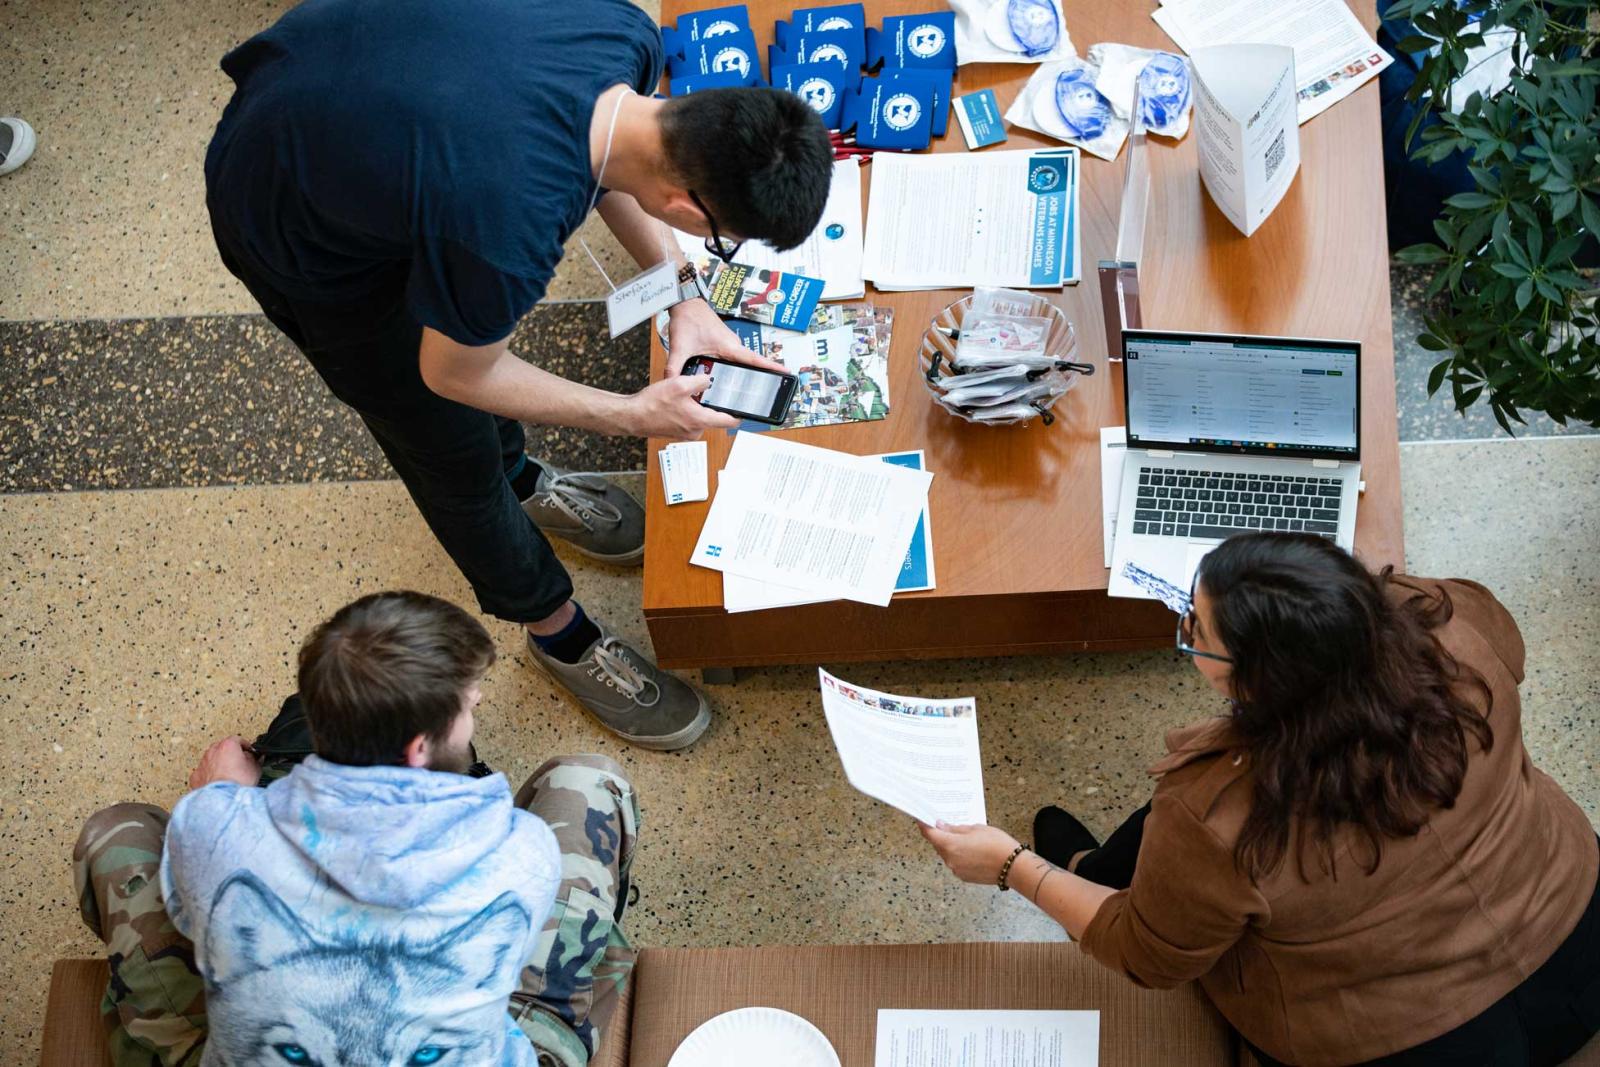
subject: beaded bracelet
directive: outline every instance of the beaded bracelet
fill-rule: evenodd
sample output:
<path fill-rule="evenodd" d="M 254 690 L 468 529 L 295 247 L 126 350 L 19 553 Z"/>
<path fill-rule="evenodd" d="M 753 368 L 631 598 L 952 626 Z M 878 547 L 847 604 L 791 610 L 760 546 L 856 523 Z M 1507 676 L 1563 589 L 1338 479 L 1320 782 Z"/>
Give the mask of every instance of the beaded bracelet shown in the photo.
<path fill-rule="evenodd" d="M 1022 852 L 1027 850 L 1027 845 L 1019 844 L 1010 854 L 1001 867 L 997 880 L 998 888 L 1002 891 L 1009 891 L 1010 887 L 1007 883 L 1008 874 L 1015 860 Z"/>

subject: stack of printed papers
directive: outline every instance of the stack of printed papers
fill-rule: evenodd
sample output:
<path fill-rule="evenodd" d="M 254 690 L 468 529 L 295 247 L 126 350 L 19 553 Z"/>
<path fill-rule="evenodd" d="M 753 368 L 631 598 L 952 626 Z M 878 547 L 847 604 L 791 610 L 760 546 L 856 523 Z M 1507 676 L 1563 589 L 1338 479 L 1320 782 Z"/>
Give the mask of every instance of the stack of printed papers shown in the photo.
<path fill-rule="evenodd" d="M 665 499 L 669 505 L 681 503 L 706 500 L 709 496 L 707 443 L 700 441 L 674 443 L 659 451 L 658 455 Z"/>
<path fill-rule="evenodd" d="M 723 572 L 725 587 L 730 577 L 757 582 L 756 599 L 792 603 L 843 598 L 886 607 L 904 568 L 908 550 L 925 511 L 932 475 L 926 471 L 759 434 L 738 433 L 690 563 Z"/>
<path fill-rule="evenodd" d="M 1151 16 L 1186 53 L 1215 45 L 1272 44 L 1293 48 L 1299 123 L 1306 122 L 1350 94 L 1394 61 L 1378 46 L 1344 0 L 1167 0 Z"/>
<path fill-rule="evenodd" d="M 1013 288 L 1057 287 L 1079 281 L 1079 151 L 1070 149 L 991 151 L 979 154 L 900 155 L 880 152 L 875 157 L 862 271 L 879 289 L 889 291 L 990 286 Z"/>

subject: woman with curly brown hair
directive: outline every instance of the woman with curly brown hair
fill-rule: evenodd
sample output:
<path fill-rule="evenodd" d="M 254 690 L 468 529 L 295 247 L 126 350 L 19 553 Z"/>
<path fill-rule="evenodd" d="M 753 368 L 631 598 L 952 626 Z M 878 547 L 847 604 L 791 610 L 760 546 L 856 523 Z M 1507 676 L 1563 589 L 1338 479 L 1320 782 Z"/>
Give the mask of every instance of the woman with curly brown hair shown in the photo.
<path fill-rule="evenodd" d="M 1522 744 L 1518 687 L 1524 672 L 1523 640 L 1506 609 L 1476 583 L 1373 574 L 1321 537 L 1254 533 L 1229 539 L 1203 560 L 1191 610 L 1179 621 L 1178 646 L 1231 705 L 1228 714 L 1169 734 L 1153 799 L 1102 843 L 1059 807 L 1038 812 L 1031 849 L 994 827 L 923 827 L 924 834 L 959 878 L 1018 890 L 1063 925 L 1090 955 L 1142 985 L 1166 988 L 1196 979 L 1265 1065 L 1559 1064 L 1600 1029 L 1600 847 L 1583 811 L 1531 762 Z"/>

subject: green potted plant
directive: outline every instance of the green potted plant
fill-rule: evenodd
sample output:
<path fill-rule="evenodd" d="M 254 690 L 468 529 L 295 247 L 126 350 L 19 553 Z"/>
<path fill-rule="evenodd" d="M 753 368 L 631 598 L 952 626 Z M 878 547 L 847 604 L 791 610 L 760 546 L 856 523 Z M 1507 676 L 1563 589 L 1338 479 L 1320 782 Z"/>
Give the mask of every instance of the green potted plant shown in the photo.
<path fill-rule="evenodd" d="M 1430 308 L 1418 344 L 1443 356 L 1428 378 L 1430 396 L 1449 381 L 1457 411 L 1464 411 L 1483 396 L 1507 434 L 1527 410 L 1541 411 L 1563 425 L 1571 420 L 1600 426 L 1600 361 L 1594 272 L 1578 265 L 1594 253 L 1595 235 L 1600 234 L 1600 54 L 1600 5 L 1594 0 L 1394 0 L 1385 17 L 1409 20 L 1415 32 L 1398 43 L 1408 53 L 1430 52 L 1407 96 L 1419 106 L 1406 138 L 1412 158 L 1433 164 L 1463 152 L 1476 188 L 1448 197 L 1434 227 L 1438 240 L 1399 250 L 1399 261 L 1431 267 Z M 1510 45 L 1510 83 L 1486 96 L 1475 90 L 1462 99 L 1459 82 L 1485 50 L 1485 42 Z"/>

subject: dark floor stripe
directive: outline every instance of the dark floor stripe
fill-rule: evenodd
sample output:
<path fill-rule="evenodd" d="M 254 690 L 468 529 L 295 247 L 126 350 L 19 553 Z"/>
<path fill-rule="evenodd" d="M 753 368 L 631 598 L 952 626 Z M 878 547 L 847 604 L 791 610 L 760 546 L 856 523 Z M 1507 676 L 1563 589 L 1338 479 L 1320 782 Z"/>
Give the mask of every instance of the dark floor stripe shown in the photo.
<path fill-rule="evenodd" d="M 260 316 L 237 315 L 163 319 L 0 323 L 0 492 L 114 489 L 377 479 L 393 476 L 353 413 L 332 398 L 301 355 Z M 647 382 L 647 335 L 643 326 L 612 342 L 607 336 L 603 304 L 586 302 L 541 306 L 528 316 L 513 338 L 514 350 L 558 374 L 622 393 L 635 391 Z M 1414 342 L 1422 326 L 1419 302 L 1425 279 L 1417 271 L 1398 268 L 1392 272 L 1400 432 L 1401 440 L 1501 437 L 1486 405 L 1458 417 L 1446 396 L 1426 397 L 1426 379 L 1436 358 Z M 530 450 L 564 466 L 605 471 L 643 467 L 644 442 L 560 428 L 529 427 Z M 1590 427 L 1565 428 L 1531 415 L 1525 434 L 1595 433 Z"/>
<path fill-rule="evenodd" d="M 0 492 L 114 489 L 380 479 L 393 475 L 354 413 L 333 398 L 300 353 L 260 315 L 132 320 L 0 323 Z M 512 339 L 513 350 L 557 374 L 620 392 L 632 392 L 647 383 L 647 334 L 642 327 L 613 342 L 608 338 L 603 304 L 575 303 L 540 307 L 527 317 Z M 529 450 L 564 466 L 608 471 L 643 467 L 643 441 L 561 428 L 529 427 Z"/>

